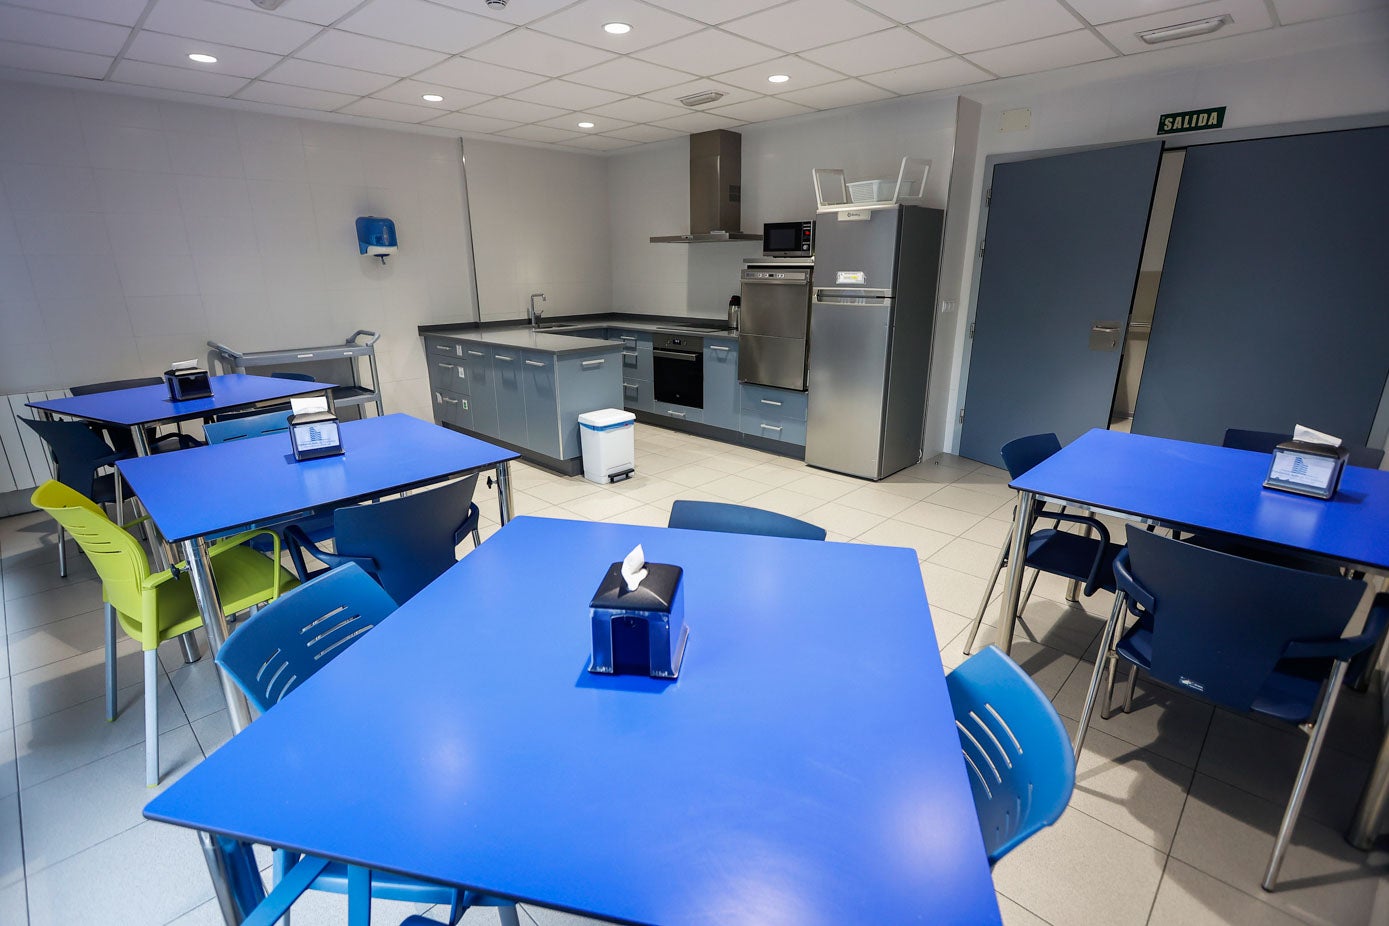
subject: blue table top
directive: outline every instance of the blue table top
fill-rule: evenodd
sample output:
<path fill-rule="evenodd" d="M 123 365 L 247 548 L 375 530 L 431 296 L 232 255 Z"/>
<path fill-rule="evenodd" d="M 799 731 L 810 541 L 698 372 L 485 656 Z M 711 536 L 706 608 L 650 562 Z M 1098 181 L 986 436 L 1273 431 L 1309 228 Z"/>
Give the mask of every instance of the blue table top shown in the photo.
<path fill-rule="evenodd" d="M 210 377 L 212 397 L 175 402 L 170 400 L 167 388 L 162 384 L 27 403 L 31 407 L 59 414 L 100 423 L 127 427 L 199 418 L 222 411 L 273 400 L 319 393 L 334 388 L 334 384 L 241 374 L 229 374 Z"/>
<path fill-rule="evenodd" d="M 1009 484 L 1014 488 L 1147 518 L 1187 529 L 1216 531 L 1282 547 L 1316 553 L 1341 562 L 1389 569 L 1389 472 L 1346 466 L 1335 498 L 1323 500 L 1263 488 L 1262 484 L 1271 463 L 1270 455 L 1141 435 L 1094 429 Z"/>
<path fill-rule="evenodd" d="M 915 554 L 904 549 L 521 517 L 516 519 L 146 807 L 146 817 L 631 923 L 690 924 L 1000 923 L 1000 919 Z M 683 565 L 689 642 L 678 681 L 591 675 L 589 600 L 607 569 L 640 541 L 650 561 Z"/>
<path fill-rule="evenodd" d="M 228 533 L 237 529 L 273 524 L 297 514 L 379 496 L 438 481 L 518 457 L 514 452 L 406 415 L 396 414 L 342 423 L 343 455 L 295 462 L 288 432 L 120 461 L 118 467 L 165 538 L 171 542 Z"/>

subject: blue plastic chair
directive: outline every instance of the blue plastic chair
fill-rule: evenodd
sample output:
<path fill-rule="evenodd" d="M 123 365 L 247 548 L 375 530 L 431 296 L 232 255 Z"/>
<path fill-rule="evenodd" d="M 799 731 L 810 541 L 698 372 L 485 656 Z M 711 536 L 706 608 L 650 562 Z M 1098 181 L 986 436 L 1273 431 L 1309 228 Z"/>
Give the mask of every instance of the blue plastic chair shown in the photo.
<path fill-rule="evenodd" d="M 398 607 L 391 597 L 356 564 L 349 563 L 324 573 L 270 602 L 236 629 L 217 653 L 216 660 L 262 714 L 273 707 L 388 616 Z M 450 906 L 450 923 L 456 923 L 469 905 L 515 905 L 454 888 L 375 870 L 371 874 L 371 897 Z M 330 862 L 309 886 L 314 889 L 345 894 L 350 890 L 347 866 Z M 276 884 L 300 861 L 298 854 L 276 849 L 274 861 Z"/>
<path fill-rule="evenodd" d="M 71 386 L 68 391 L 73 397 L 149 386 L 164 386 L 164 378 L 156 376 L 94 383 Z M 201 446 L 203 442 L 180 431 L 159 437 L 158 428 L 150 426 L 144 429 L 147 445 L 152 453 L 167 452 Z M 130 429 L 122 427 L 102 427 L 101 432 L 115 450 L 135 455 L 137 451 Z"/>
<path fill-rule="evenodd" d="M 1075 784 L 1075 762 L 1068 734 L 1048 698 L 1016 663 L 994 646 L 988 646 L 948 674 L 946 680 L 990 866 L 1028 838 L 1058 820 L 1068 804 Z"/>
<path fill-rule="evenodd" d="M 480 510 L 471 502 L 478 478 L 476 474 L 447 484 L 394 499 L 336 509 L 333 514 L 334 553 L 317 546 L 299 525 L 291 525 L 285 529 L 286 545 L 302 582 L 314 574 L 307 569 L 305 551 L 331 568 L 348 563 L 356 563 L 377 580 L 399 605 L 407 601 L 456 562 L 455 548 L 465 535 L 471 534 L 475 545 L 480 545 Z"/>
<path fill-rule="evenodd" d="M 1271 454 L 1278 444 L 1294 439 L 1292 433 L 1286 433 L 1236 429 L 1225 430 L 1222 442 L 1223 447 Z M 1358 446 L 1348 446 L 1348 464 L 1374 469 L 1381 467 L 1384 456 L 1384 450 Z"/>
<path fill-rule="evenodd" d="M 203 426 L 209 445 L 277 433 L 287 432 L 289 427 L 288 421 L 291 414 L 290 410 L 284 410 L 244 417 L 208 422 Z"/>
<path fill-rule="evenodd" d="M 673 503 L 667 527 L 683 529 L 769 536 L 822 541 L 826 538 L 826 531 L 816 525 L 778 513 L 751 507 L 715 502 L 678 500 Z"/>
<path fill-rule="evenodd" d="M 1163 684 L 1238 712 L 1259 714 L 1297 726 L 1311 722 L 1309 738 L 1261 886 L 1273 890 L 1350 661 L 1375 645 L 1389 622 L 1389 595 L 1378 595 L 1362 634 L 1341 638 L 1365 590 L 1364 582 L 1292 569 L 1239 557 L 1128 526 L 1128 549 L 1114 564 L 1118 583 L 1114 620 L 1133 614 L 1138 619 L 1114 647 L 1114 655 L 1134 665 L 1124 709 L 1131 708 L 1134 680 L 1139 669 Z M 1079 754 L 1093 706 L 1094 694 L 1086 702 L 1075 747 Z"/>
<path fill-rule="evenodd" d="M 1025 609 L 1039 574 L 1046 571 L 1082 583 L 1081 591 L 1088 597 L 1100 590 L 1114 591 L 1113 561 L 1123 547 L 1111 542 L 1108 530 L 1102 522 L 1095 518 L 1066 512 L 1065 507 L 1050 511 L 1039 500 L 1034 505 L 1030 520 L 1033 525 L 1040 519 L 1052 520 L 1052 527 L 1033 531 L 1028 538 L 1023 567 L 1035 570 L 1019 602 L 1019 614 Z M 1015 480 L 1060 450 L 1060 442 L 1053 432 L 1014 439 L 1001 448 L 1001 456 L 1011 479 Z M 1013 536 L 1010 530 L 1002 545 L 993 571 L 973 621 L 964 649 L 965 654 L 970 653 L 1000 573 L 1007 565 Z M 1097 538 L 1061 530 L 1061 522 L 1083 525 L 1095 533 Z"/>

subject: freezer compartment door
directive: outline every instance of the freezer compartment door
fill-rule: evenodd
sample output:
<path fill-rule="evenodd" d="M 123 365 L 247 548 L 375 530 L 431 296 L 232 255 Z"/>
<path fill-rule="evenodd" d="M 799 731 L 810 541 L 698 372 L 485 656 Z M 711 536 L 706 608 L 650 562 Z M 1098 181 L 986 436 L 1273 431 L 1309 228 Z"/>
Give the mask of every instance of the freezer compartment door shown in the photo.
<path fill-rule="evenodd" d="M 805 463 L 836 472 L 872 479 L 880 479 L 886 382 L 890 333 L 891 304 L 885 301 L 874 304 L 839 304 L 817 301 L 811 307 L 811 344 L 808 378 L 808 427 Z"/>
<path fill-rule="evenodd" d="M 791 338 L 773 337 L 750 334 L 744 329 L 739 335 L 738 378 L 740 382 L 758 384 L 799 391 L 806 390 L 806 351 L 807 343 L 805 337 Z"/>

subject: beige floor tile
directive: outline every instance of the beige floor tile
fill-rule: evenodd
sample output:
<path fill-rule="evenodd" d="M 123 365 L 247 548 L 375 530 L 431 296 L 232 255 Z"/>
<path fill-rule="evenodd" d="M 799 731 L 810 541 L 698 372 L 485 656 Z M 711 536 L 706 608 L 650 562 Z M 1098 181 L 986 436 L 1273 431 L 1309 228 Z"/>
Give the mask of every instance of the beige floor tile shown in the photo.
<path fill-rule="evenodd" d="M 836 502 L 829 502 L 804 514 L 804 519 L 838 535 L 847 539 L 857 537 L 866 531 L 884 521 L 885 517 L 867 512 Z"/>
<path fill-rule="evenodd" d="M 97 610 L 102 607 L 101 583 L 95 579 L 80 579 L 74 577 L 58 587 L 32 595 L 5 601 L 5 616 L 8 633 L 13 634 L 39 627 L 45 624 Z"/>
<path fill-rule="evenodd" d="M 909 547 L 915 549 L 919 558 L 929 557 L 952 539 L 951 535 L 894 519 L 888 519 L 862 533 L 857 539 L 861 542 L 880 545 Z"/>
<path fill-rule="evenodd" d="M 669 513 L 653 506 L 643 504 L 614 515 L 609 516 L 604 519 L 608 522 L 643 526 L 664 527 L 668 524 Z"/>
<path fill-rule="evenodd" d="M 579 477 L 574 477 L 567 479 L 556 479 L 536 483 L 526 489 L 526 494 L 547 504 L 560 505 L 595 494 L 601 488 Z"/>
<path fill-rule="evenodd" d="M 726 475 L 699 486 L 702 490 L 713 493 L 734 503 L 741 504 L 756 496 L 768 491 L 768 485 L 734 475 Z"/>
<path fill-rule="evenodd" d="M 997 897 L 1004 926 L 1048 926 L 1047 922 L 1000 893 Z"/>
<path fill-rule="evenodd" d="M 857 481 L 817 472 L 810 472 L 785 484 L 787 488 L 825 501 L 836 500 L 862 486 Z"/>
<path fill-rule="evenodd" d="M 1299 926 L 1303 921 L 1280 911 L 1276 907 L 1239 891 L 1177 859 L 1169 858 L 1147 926 L 1225 926 L 1232 923 L 1241 926 Z"/>
<path fill-rule="evenodd" d="M 841 504 L 885 517 L 891 517 L 916 503 L 909 497 L 886 491 L 876 486 L 864 486 L 855 489 L 836 500 Z"/>
<path fill-rule="evenodd" d="M 1010 534 L 1010 523 L 1002 522 L 986 517 L 960 535 L 964 538 L 992 546 L 996 554 Z"/>
<path fill-rule="evenodd" d="M 928 598 L 932 603 L 946 608 L 956 613 L 972 616 L 977 612 L 978 605 L 986 587 L 986 580 L 939 564 L 929 559 L 921 567 Z"/>
<path fill-rule="evenodd" d="M 955 536 L 961 535 L 979 522 L 983 516 L 944 506 L 935 503 L 936 495 L 932 495 L 929 499 L 917 503 L 894 515 L 895 518 Z"/>
<path fill-rule="evenodd" d="M 941 565 L 987 580 L 994 575 L 997 549 L 981 543 L 957 537 L 929 558 L 931 562 Z"/>
<path fill-rule="evenodd" d="M 1090 730 L 1079 760 L 1071 806 L 1165 853 L 1169 852 L 1193 775 L 1192 769 L 1097 730 Z M 1063 720 L 1069 734 L 1074 737 L 1075 721 Z"/>
<path fill-rule="evenodd" d="M 670 469 L 662 474 L 662 478 L 683 487 L 697 488 L 723 478 L 726 474 L 718 470 L 695 463 Z"/>
<path fill-rule="evenodd" d="M 1212 706 L 1166 688 L 1148 679 L 1138 681 L 1132 712 L 1127 714 L 1120 710 L 1125 675 L 1121 675 L 1116 690 L 1115 711 L 1108 720 L 1101 719 L 1098 701 L 1091 722 L 1091 729 L 1100 730 L 1134 745 L 1139 746 L 1191 768 L 1195 768 L 1214 712 Z M 1062 716 L 1074 720 L 1079 718 L 1091 678 L 1093 663 L 1084 662 L 1066 682 L 1054 700 L 1054 705 Z M 1101 687 L 1100 699 L 1105 695 Z"/>
<path fill-rule="evenodd" d="M 823 501 L 783 487 L 770 489 L 747 500 L 746 504 L 794 517 L 801 518 L 808 512 L 823 505 Z"/>
<path fill-rule="evenodd" d="M 610 492 L 602 492 L 594 495 L 582 497 L 559 506 L 584 518 L 591 520 L 601 520 L 638 507 L 643 504 L 636 499 Z"/>
<path fill-rule="evenodd" d="M 11 673 L 20 673 L 81 654 L 104 645 L 104 611 L 99 608 L 90 612 L 46 623 L 30 630 L 16 632 L 8 634 L 8 642 Z"/>
<path fill-rule="evenodd" d="M 932 502 L 942 506 L 968 512 L 983 517 L 1000 507 L 1000 499 L 996 496 L 963 487 L 958 484 L 943 487 L 931 496 Z"/>

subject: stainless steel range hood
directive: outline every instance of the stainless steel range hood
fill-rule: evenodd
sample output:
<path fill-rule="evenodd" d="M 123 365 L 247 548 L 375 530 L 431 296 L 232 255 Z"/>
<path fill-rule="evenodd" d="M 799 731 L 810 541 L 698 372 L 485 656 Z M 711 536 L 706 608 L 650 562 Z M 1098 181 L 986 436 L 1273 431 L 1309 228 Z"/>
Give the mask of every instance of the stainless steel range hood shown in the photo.
<path fill-rule="evenodd" d="M 741 232 L 741 134 L 726 130 L 714 130 L 690 135 L 690 234 L 650 237 L 652 243 L 698 243 L 737 240 L 761 240 L 761 235 Z"/>

